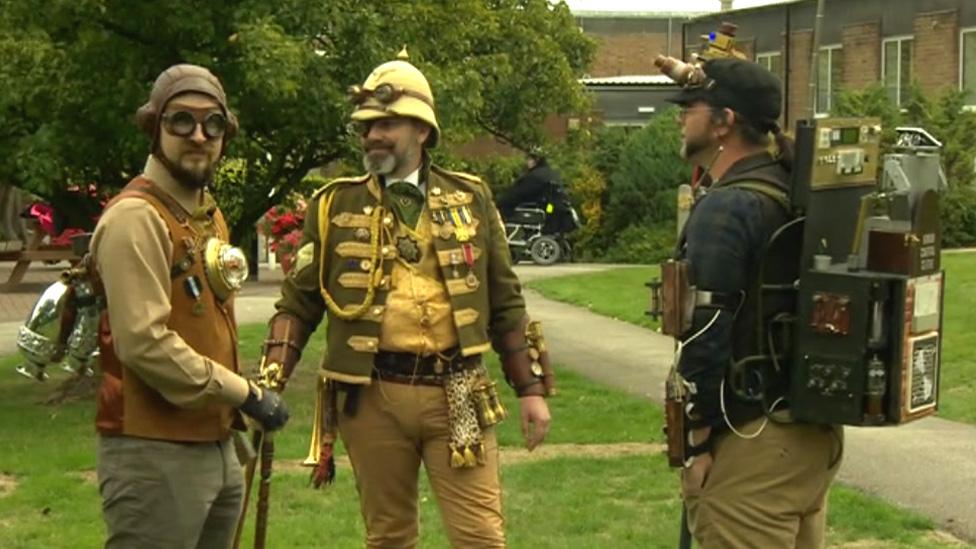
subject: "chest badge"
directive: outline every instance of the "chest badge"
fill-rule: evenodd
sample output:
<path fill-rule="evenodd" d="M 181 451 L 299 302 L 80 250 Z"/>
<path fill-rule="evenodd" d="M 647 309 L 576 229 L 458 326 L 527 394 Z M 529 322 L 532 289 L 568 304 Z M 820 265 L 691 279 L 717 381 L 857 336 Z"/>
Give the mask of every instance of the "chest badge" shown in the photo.
<path fill-rule="evenodd" d="M 409 236 L 398 236 L 396 242 L 396 246 L 399 256 L 403 258 L 406 261 L 412 263 L 419 263 L 421 254 L 419 246 L 416 240 Z"/>

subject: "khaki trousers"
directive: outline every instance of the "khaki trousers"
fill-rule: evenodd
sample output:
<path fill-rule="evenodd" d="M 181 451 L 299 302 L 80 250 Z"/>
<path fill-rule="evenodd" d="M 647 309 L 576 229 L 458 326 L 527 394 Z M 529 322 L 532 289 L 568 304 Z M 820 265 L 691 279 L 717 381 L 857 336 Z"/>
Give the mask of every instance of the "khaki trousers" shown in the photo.
<path fill-rule="evenodd" d="M 418 476 L 421 463 L 425 466 L 450 541 L 455 548 L 505 548 L 498 465 L 498 449 L 494 431 L 488 428 L 484 434 L 486 464 L 472 468 L 450 468 L 448 444 L 449 438 L 446 395 L 441 387 L 402 384 L 377 380 L 360 388 L 358 407 L 353 417 L 339 413 L 339 430 L 353 466 L 367 533 L 367 548 L 409 549 L 416 546 L 418 537 Z"/>
<path fill-rule="evenodd" d="M 243 491 L 243 473 L 231 441 L 199 443 L 180 443 L 123 436 L 100 436 L 98 441 L 97 472 L 104 517 L 108 531 L 105 549 L 217 549 L 231 547 L 241 510 Z"/>
<path fill-rule="evenodd" d="M 803 549 L 824 547 L 828 488 L 839 467 L 843 433 L 840 427 L 794 424 L 779 424 L 770 422 L 756 439 L 744 439 L 732 433 L 722 433 L 716 441 L 713 452 L 714 463 L 702 486 L 692 486 L 683 474 L 682 489 L 688 512 L 690 530 L 703 549 L 724 548 Z M 763 421 L 759 418 L 737 429 L 744 434 L 754 433 Z"/>

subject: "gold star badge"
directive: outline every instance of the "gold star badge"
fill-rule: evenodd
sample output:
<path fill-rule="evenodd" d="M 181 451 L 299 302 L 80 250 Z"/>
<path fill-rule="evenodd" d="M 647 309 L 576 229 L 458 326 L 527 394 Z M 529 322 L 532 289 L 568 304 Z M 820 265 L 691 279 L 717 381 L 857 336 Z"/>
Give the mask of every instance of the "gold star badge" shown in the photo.
<path fill-rule="evenodd" d="M 408 236 L 401 236 L 397 238 L 396 246 L 399 254 L 405 261 L 412 263 L 418 263 L 420 259 L 420 250 L 417 241 Z"/>

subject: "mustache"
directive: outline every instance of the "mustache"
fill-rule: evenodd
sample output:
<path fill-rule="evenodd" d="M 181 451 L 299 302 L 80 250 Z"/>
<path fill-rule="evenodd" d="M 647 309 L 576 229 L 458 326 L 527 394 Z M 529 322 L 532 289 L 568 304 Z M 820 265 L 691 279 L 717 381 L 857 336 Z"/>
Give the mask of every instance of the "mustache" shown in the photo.
<path fill-rule="evenodd" d="M 385 141 L 375 140 L 370 140 L 365 143 L 364 147 L 367 152 L 379 149 L 393 149 L 393 144 Z"/>

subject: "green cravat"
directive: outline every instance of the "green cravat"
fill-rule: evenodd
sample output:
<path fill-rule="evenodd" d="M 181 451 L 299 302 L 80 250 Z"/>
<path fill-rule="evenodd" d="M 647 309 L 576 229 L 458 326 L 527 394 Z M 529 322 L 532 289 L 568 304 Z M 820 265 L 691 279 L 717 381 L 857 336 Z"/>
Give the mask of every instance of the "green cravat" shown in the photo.
<path fill-rule="evenodd" d="M 392 206 L 401 221 L 412 228 L 416 227 L 423 205 L 424 197 L 417 185 L 404 181 L 399 181 L 389 184 L 386 189 L 390 196 Z"/>

